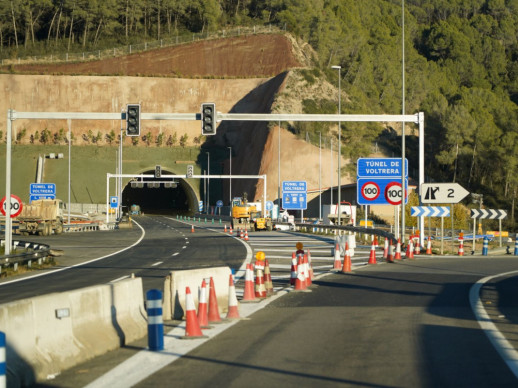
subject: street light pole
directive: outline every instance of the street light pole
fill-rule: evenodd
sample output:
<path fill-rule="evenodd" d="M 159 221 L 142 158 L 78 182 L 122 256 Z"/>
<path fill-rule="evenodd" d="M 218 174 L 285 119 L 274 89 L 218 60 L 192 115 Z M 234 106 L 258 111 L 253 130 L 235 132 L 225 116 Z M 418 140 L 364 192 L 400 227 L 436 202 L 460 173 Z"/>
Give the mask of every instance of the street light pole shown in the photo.
<path fill-rule="evenodd" d="M 207 216 L 209 214 L 210 200 L 210 154 L 209 152 L 205 152 L 207 153 L 207 160 L 208 164 L 207 171 L 207 207 L 206 212 Z"/>
<path fill-rule="evenodd" d="M 281 164 L 280 160 L 281 158 L 281 123 L 279 120 L 278 131 L 278 218 L 280 214 L 281 204 L 281 192 L 280 194 L 281 180 L 280 170 Z"/>
<path fill-rule="evenodd" d="M 226 147 L 229 148 L 230 162 L 230 168 L 229 191 L 229 199 L 230 215 L 232 215 L 232 191 L 231 193 L 232 187 L 232 177 L 231 179 L 232 173 L 232 147 Z"/>
<path fill-rule="evenodd" d="M 341 202 L 341 123 L 342 122 L 338 121 L 338 206 L 337 217 L 338 225 L 342 224 L 341 223 L 341 208 L 340 210 Z M 337 65 L 331 67 L 333 69 L 337 69 L 338 71 L 338 114 L 341 115 L 341 66 Z"/>
<path fill-rule="evenodd" d="M 406 159 L 405 150 L 405 123 L 403 120 L 402 125 L 402 155 L 401 159 L 402 173 L 401 182 L 402 186 L 401 217 L 401 243 L 404 244 L 405 240 L 406 221 L 405 220 L 405 178 L 406 174 L 405 157 Z M 404 42 L 405 38 L 405 29 L 404 6 L 404 0 L 402 0 L 402 115 L 406 114 L 405 113 L 405 46 Z"/>
<path fill-rule="evenodd" d="M 321 132 L 319 132 L 319 223 L 322 218 L 321 211 L 322 208 L 321 197 L 322 190 L 321 185 L 321 167 L 322 163 L 321 158 L 322 154 L 321 143 Z"/>
<path fill-rule="evenodd" d="M 332 209 L 333 201 L 333 154 L 333 149 L 332 144 L 333 146 L 332 136 L 330 139 L 330 149 L 331 153 L 330 164 L 331 169 L 330 180 L 331 180 L 330 185 L 330 201 L 331 207 Z"/>

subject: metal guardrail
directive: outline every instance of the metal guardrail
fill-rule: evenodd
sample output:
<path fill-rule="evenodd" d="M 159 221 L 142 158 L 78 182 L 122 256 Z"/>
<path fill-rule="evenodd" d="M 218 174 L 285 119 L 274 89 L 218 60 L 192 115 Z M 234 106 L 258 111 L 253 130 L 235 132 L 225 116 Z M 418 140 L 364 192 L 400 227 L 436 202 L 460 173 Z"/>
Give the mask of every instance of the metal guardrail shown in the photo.
<path fill-rule="evenodd" d="M 13 265 L 14 272 L 18 270 L 18 265 L 26 263 L 29 268 L 31 267 L 33 261 L 37 261 L 40 265 L 45 262 L 50 254 L 50 246 L 45 244 L 22 241 L 13 241 L 14 253 L 2 256 L 0 260 L 0 274 L 3 268 L 8 268 Z M 5 240 L 0 240 L 2 247 L 5 243 Z"/>

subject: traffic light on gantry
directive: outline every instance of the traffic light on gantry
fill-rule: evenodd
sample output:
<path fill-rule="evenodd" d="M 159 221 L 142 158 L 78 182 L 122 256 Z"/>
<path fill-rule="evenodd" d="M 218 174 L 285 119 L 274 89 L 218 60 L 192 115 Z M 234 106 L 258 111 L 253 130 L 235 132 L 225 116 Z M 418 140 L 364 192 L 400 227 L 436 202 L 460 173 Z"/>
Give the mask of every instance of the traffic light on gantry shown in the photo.
<path fill-rule="evenodd" d="M 216 112 L 214 103 L 203 103 L 201 106 L 202 133 L 202 135 L 216 135 Z"/>
<path fill-rule="evenodd" d="M 128 104 L 126 112 L 126 136 L 140 136 L 140 114 L 141 110 L 140 104 Z"/>
<path fill-rule="evenodd" d="M 155 178 L 161 178 L 161 176 L 162 172 L 161 167 L 160 165 L 156 165 L 155 168 Z"/>

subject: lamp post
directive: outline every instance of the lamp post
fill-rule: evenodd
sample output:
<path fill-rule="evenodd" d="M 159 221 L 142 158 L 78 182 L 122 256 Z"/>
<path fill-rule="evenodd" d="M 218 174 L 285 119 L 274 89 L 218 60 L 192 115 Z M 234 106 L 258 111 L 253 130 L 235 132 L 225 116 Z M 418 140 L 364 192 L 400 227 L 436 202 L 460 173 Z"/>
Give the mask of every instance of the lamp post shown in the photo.
<path fill-rule="evenodd" d="M 406 227 L 405 214 L 405 177 L 406 173 L 405 158 L 406 158 L 405 151 L 405 123 L 403 120 L 402 125 L 402 155 L 401 159 L 402 173 L 401 181 L 402 187 L 401 216 L 401 243 L 404 244 L 405 240 L 405 231 Z M 402 115 L 405 115 L 405 47 L 404 43 L 405 35 L 404 0 L 402 0 Z"/>
<path fill-rule="evenodd" d="M 207 207 L 206 212 L 207 216 L 209 214 L 210 196 L 210 152 L 206 152 L 207 154 L 207 161 L 208 165 L 207 170 Z"/>
<path fill-rule="evenodd" d="M 281 164 L 280 160 L 281 158 L 281 123 L 279 120 L 278 133 L 278 216 L 279 218 L 281 207 L 281 195 L 280 191 L 281 183 L 281 176 L 280 172 Z"/>
<path fill-rule="evenodd" d="M 330 164 L 330 168 L 331 172 L 330 177 L 330 202 L 332 208 L 333 200 L 333 157 L 333 142 L 331 137 L 330 139 L 330 149 L 331 153 Z"/>
<path fill-rule="evenodd" d="M 229 149 L 230 163 L 230 169 L 229 190 L 229 201 L 230 213 L 230 217 L 232 214 L 232 192 L 231 194 L 232 186 L 232 147 L 226 147 Z"/>
<path fill-rule="evenodd" d="M 321 150 L 321 132 L 319 132 L 319 223 L 322 218 L 321 211 L 322 208 L 321 197 L 322 190 L 321 185 L 321 167 L 322 163 L 321 158 L 322 155 Z"/>
<path fill-rule="evenodd" d="M 338 225 L 342 224 L 341 223 L 341 211 L 340 207 L 341 201 L 341 123 L 339 119 L 338 124 L 338 206 L 337 217 Z M 337 65 L 331 67 L 334 69 L 338 69 L 338 114 L 341 115 L 341 66 Z"/>

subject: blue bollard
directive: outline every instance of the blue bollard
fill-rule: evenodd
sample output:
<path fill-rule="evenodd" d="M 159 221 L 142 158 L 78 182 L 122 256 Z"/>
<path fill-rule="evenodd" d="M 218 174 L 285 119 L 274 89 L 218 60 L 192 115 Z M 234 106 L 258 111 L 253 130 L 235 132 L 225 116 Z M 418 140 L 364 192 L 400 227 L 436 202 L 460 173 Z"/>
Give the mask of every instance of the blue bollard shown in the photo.
<path fill-rule="evenodd" d="M 1 388 L 5 388 L 6 386 L 6 336 L 4 332 L 0 332 L 0 386 Z"/>
<path fill-rule="evenodd" d="M 488 254 L 488 241 L 487 237 L 484 237 L 483 243 L 483 247 L 482 254 L 483 256 L 487 256 Z"/>
<path fill-rule="evenodd" d="M 514 256 L 518 256 L 518 234 L 515 240 L 514 255 Z"/>
<path fill-rule="evenodd" d="M 150 350 L 164 350 L 164 332 L 162 312 L 162 292 L 156 289 L 152 289 L 146 292 L 147 309 L 148 319 L 148 346 Z"/>

